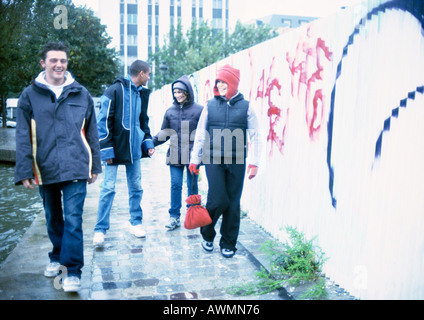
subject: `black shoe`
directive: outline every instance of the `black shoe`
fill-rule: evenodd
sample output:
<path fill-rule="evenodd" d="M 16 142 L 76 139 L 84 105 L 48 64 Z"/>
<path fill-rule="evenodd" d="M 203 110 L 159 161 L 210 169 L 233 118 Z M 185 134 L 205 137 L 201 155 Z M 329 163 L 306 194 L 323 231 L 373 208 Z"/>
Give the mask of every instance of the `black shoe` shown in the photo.
<path fill-rule="evenodd" d="M 202 242 L 202 247 L 205 251 L 210 252 L 214 251 L 213 250 L 213 242 L 209 242 L 204 240 Z"/>
<path fill-rule="evenodd" d="M 222 248 L 221 251 L 222 256 L 226 258 L 230 258 L 234 256 L 235 255 L 235 251 L 233 250 L 228 249 L 224 248 Z"/>

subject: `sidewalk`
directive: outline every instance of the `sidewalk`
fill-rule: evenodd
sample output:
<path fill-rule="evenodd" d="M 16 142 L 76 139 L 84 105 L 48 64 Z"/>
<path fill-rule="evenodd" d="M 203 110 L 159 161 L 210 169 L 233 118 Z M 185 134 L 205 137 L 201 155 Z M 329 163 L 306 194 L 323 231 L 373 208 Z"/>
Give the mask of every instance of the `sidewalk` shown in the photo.
<path fill-rule="evenodd" d="M 249 282 L 256 281 L 255 272 L 259 270 L 264 260 L 264 254 L 257 248 L 271 237 L 246 217 L 242 221 L 237 254 L 231 259 L 222 258 L 218 248 L 219 235 L 215 240 L 215 251 L 211 254 L 205 253 L 201 247 L 201 237 L 198 230 L 186 230 L 183 226 L 173 231 L 166 231 L 165 225 L 168 219 L 169 187 L 169 171 L 165 163 L 165 150 L 158 149 L 153 159 L 142 160 L 142 183 L 144 191 L 142 206 L 144 213 L 144 225 L 147 232 L 146 238 L 138 239 L 128 233 L 128 199 L 125 170 L 121 165 L 117 186 L 117 193 L 111 213 L 111 229 L 106 236 L 105 247 L 95 249 L 92 244 L 93 229 L 97 216 L 97 208 L 101 184 L 104 178 L 101 174 L 94 185 L 89 185 L 84 214 L 84 237 L 85 265 L 83 269 L 81 290 L 77 293 L 65 293 L 61 290 L 55 289 L 55 278 L 44 278 L 43 271 L 48 262 L 48 253 L 52 248 L 46 233 L 44 214 L 38 216 L 15 249 L 6 260 L 0 270 L 0 299 L 75 300 L 133 299 L 150 300 L 225 300 L 229 299 L 260 300 L 278 300 L 291 298 L 277 292 L 260 296 L 236 297 L 227 293 L 227 288 Z"/>

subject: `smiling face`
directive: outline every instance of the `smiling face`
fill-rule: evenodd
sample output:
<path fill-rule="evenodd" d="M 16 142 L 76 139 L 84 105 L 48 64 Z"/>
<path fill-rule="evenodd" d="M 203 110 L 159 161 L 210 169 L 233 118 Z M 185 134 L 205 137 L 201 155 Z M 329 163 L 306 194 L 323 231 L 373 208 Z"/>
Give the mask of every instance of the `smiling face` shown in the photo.
<path fill-rule="evenodd" d="M 174 89 L 173 93 L 174 97 L 177 101 L 179 104 L 183 104 L 187 99 L 187 94 L 186 92 L 179 89 Z"/>
<path fill-rule="evenodd" d="M 226 95 L 228 91 L 228 84 L 225 82 L 217 79 L 216 86 L 219 92 L 220 96 L 226 96 Z"/>
<path fill-rule="evenodd" d="M 62 51 L 48 51 L 45 59 L 40 62 L 42 66 L 46 72 L 46 81 L 50 84 L 56 86 L 62 85 L 65 81 L 65 74 L 67 70 L 68 63 L 67 56 L 66 52 Z"/>

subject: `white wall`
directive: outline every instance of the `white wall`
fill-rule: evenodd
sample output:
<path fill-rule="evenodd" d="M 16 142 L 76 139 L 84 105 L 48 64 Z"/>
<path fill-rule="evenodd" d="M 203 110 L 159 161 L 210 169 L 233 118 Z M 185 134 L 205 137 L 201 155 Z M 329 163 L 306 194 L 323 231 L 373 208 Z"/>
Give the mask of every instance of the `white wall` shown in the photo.
<path fill-rule="evenodd" d="M 242 203 L 252 219 L 281 241 L 285 241 L 284 226 L 295 226 L 310 238 L 317 237 L 317 243 L 329 258 L 324 267 L 325 274 L 355 296 L 362 299 L 424 299 L 424 98 L 422 88 L 424 84 L 424 34 L 422 30 L 424 5 L 421 1 L 408 1 L 419 14 L 415 16 L 401 6 L 405 1 L 370 0 L 324 19 L 319 20 L 233 56 L 193 74 L 193 82 L 198 93 L 197 101 L 204 105 L 211 96 L 217 68 L 228 63 L 241 70 L 240 90 L 251 103 L 259 118 L 264 147 L 259 175 L 252 181 L 246 180 Z M 171 90 L 169 86 L 152 94 L 150 111 L 153 131 L 158 130 L 165 110 L 171 105 Z M 376 147 L 381 140 L 381 152 L 376 157 Z M 330 186 L 331 175 L 334 183 Z"/>

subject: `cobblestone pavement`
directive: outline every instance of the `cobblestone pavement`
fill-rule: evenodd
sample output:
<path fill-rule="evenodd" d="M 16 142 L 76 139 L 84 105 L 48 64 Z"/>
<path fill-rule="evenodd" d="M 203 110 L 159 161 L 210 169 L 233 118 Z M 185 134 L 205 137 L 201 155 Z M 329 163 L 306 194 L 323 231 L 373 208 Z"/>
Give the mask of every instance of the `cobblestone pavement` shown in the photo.
<path fill-rule="evenodd" d="M 263 254 L 259 249 L 260 245 L 271 238 L 267 233 L 247 218 L 243 218 L 237 253 L 233 258 L 228 259 L 221 256 L 218 246 L 219 234 L 215 240 L 215 250 L 211 253 L 205 253 L 201 247 L 201 238 L 199 230 L 186 230 L 183 226 L 173 231 L 167 231 L 165 225 L 169 218 L 168 212 L 169 200 L 169 170 L 165 163 L 165 153 L 158 150 L 153 159 L 142 160 L 142 184 L 144 191 L 142 205 L 144 217 L 143 224 L 147 233 L 146 238 L 136 238 L 128 232 L 129 223 L 128 202 L 125 168 L 121 165 L 116 186 L 117 192 L 111 214 L 111 227 L 105 238 L 105 246 L 96 249 L 92 243 L 93 229 L 97 216 L 97 208 L 101 185 L 103 178 L 101 174 L 95 184 L 89 185 L 84 214 L 84 249 L 85 265 L 83 269 L 81 290 L 75 294 L 64 293 L 60 288 L 59 279 L 44 278 L 43 271 L 48 262 L 48 252 L 52 249 L 46 233 L 44 214 L 38 216 L 21 241 L 4 263 L 0 272 L 0 299 L 60 299 L 107 300 L 111 299 L 172 300 L 240 299 L 279 300 L 287 298 L 280 295 L 277 291 L 267 295 L 244 297 L 239 298 L 228 293 L 228 288 L 256 280 L 255 273 L 261 269 Z"/>
<path fill-rule="evenodd" d="M 174 231 L 167 231 L 165 227 L 169 217 L 170 182 L 169 169 L 165 164 L 165 147 L 158 149 L 153 158 L 142 160 L 142 184 L 144 191 L 142 206 L 144 215 L 143 224 L 147 232 L 146 238 L 138 239 L 129 233 L 129 210 L 125 168 L 120 166 L 116 188 L 117 192 L 111 212 L 111 228 L 106 235 L 104 247 L 96 248 L 92 245 L 93 230 L 97 217 L 97 207 L 103 177 L 101 174 L 96 183 L 89 186 L 84 211 L 84 254 L 85 264 L 83 269 L 81 290 L 77 293 L 64 293 L 61 289 L 60 278 L 47 278 L 42 274 L 48 262 L 48 253 L 52 248 L 46 232 L 44 212 L 37 217 L 20 242 L 2 265 L 0 271 L 0 300 L 155 300 L 159 301 L 240 300 L 287 300 L 296 299 L 309 288 L 308 285 L 282 289 L 265 295 L 240 297 L 229 294 L 228 288 L 257 281 L 255 273 L 263 268 L 269 268 L 269 262 L 260 248 L 263 243 L 274 239 L 253 221 L 246 217 L 242 219 L 237 253 L 233 258 L 227 259 L 221 256 L 218 246 L 219 240 L 219 223 L 216 228 L 218 234 L 215 240 L 215 250 L 211 253 L 205 253 L 201 247 L 201 238 L 199 230 L 186 230 L 183 226 L 185 210 L 182 211 L 182 226 Z M 328 280 L 327 284 L 328 300 L 354 300 L 349 294 Z M 199 183 L 204 205 L 206 200 L 207 181 L 204 177 Z M 4 134 L 10 135 L 10 131 L 3 131 Z"/>

